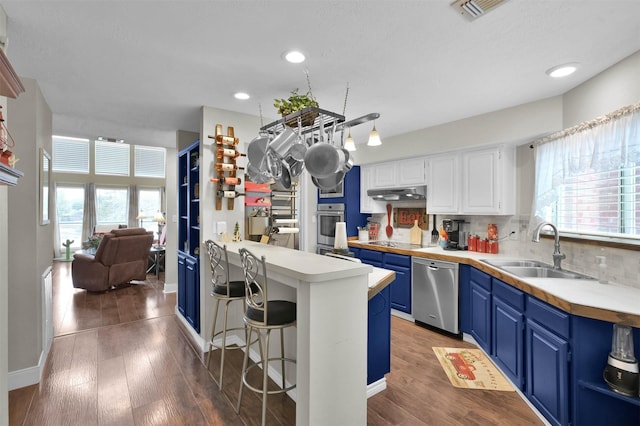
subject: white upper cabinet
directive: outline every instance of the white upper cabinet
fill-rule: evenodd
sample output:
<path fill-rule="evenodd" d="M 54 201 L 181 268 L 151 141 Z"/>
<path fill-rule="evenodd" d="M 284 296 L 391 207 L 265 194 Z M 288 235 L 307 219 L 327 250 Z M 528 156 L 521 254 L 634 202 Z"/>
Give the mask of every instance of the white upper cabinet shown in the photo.
<path fill-rule="evenodd" d="M 414 186 L 426 186 L 425 159 L 421 157 L 374 164 L 371 166 L 374 170 L 373 183 L 373 188 L 388 188 Z"/>
<path fill-rule="evenodd" d="M 511 146 L 500 146 L 433 156 L 428 157 L 427 212 L 434 213 L 485 215 L 511 215 L 515 213 L 515 148 Z"/>
<path fill-rule="evenodd" d="M 429 214 L 438 213 L 457 214 L 459 211 L 460 188 L 459 155 L 456 153 L 431 156 L 427 158 L 427 210 Z"/>
<path fill-rule="evenodd" d="M 385 202 L 377 201 L 367 195 L 367 190 L 373 188 L 373 179 L 375 172 L 375 166 L 371 165 L 363 165 L 360 169 L 361 176 L 360 177 L 361 184 L 360 199 L 360 213 L 385 213 Z"/>

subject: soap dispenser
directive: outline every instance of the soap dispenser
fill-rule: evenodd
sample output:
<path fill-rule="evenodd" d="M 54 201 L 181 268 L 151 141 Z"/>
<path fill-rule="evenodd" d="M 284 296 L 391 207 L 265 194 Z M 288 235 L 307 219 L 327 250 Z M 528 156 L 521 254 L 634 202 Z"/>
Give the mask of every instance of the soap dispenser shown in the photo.
<path fill-rule="evenodd" d="M 598 279 L 599 283 L 603 284 L 607 284 L 608 280 L 607 279 L 607 272 L 606 257 L 604 256 L 596 256 L 596 258 L 598 262 Z"/>

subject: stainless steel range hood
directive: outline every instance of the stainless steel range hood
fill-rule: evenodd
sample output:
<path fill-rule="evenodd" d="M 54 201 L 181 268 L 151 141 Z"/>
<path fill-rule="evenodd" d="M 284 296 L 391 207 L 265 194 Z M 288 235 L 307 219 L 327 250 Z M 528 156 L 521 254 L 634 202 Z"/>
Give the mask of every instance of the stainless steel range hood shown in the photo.
<path fill-rule="evenodd" d="M 421 200 L 425 200 L 426 187 L 422 186 L 418 187 L 397 188 L 381 189 L 370 189 L 367 191 L 367 195 L 375 200 L 388 201 L 400 201 Z"/>

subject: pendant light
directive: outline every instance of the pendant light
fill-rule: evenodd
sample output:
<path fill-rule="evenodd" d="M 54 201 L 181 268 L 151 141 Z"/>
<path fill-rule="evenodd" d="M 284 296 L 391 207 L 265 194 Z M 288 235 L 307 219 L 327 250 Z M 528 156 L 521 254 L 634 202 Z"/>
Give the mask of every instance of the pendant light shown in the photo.
<path fill-rule="evenodd" d="M 354 140 L 351 135 L 350 132 L 350 127 L 349 130 L 348 135 L 345 142 L 344 147 L 347 151 L 356 151 L 356 148 Z"/>
<path fill-rule="evenodd" d="M 372 130 L 370 133 L 367 145 L 370 146 L 378 146 L 382 144 L 378 131 L 377 131 L 375 126 L 375 122 L 374 120 L 374 125 Z"/>

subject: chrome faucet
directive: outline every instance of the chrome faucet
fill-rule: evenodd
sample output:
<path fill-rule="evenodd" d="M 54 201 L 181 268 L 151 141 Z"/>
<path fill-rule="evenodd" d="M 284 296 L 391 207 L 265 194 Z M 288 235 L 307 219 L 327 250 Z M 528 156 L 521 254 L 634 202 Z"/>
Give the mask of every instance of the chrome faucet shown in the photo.
<path fill-rule="evenodd" d="M 561 270 L 561 261 L 566 258 L 566 255 L 560 252 L 560 246 L 559 233 L 556 227 L 552 223 L 544 222 L 538 225 L 534 231 L 532 239 L 533 242 L 539 242 L 540 238 L 540 232 L 545 226 L 549 226 L 552 228 L 555 237 L 553 257 L 554 269 Z"/>

